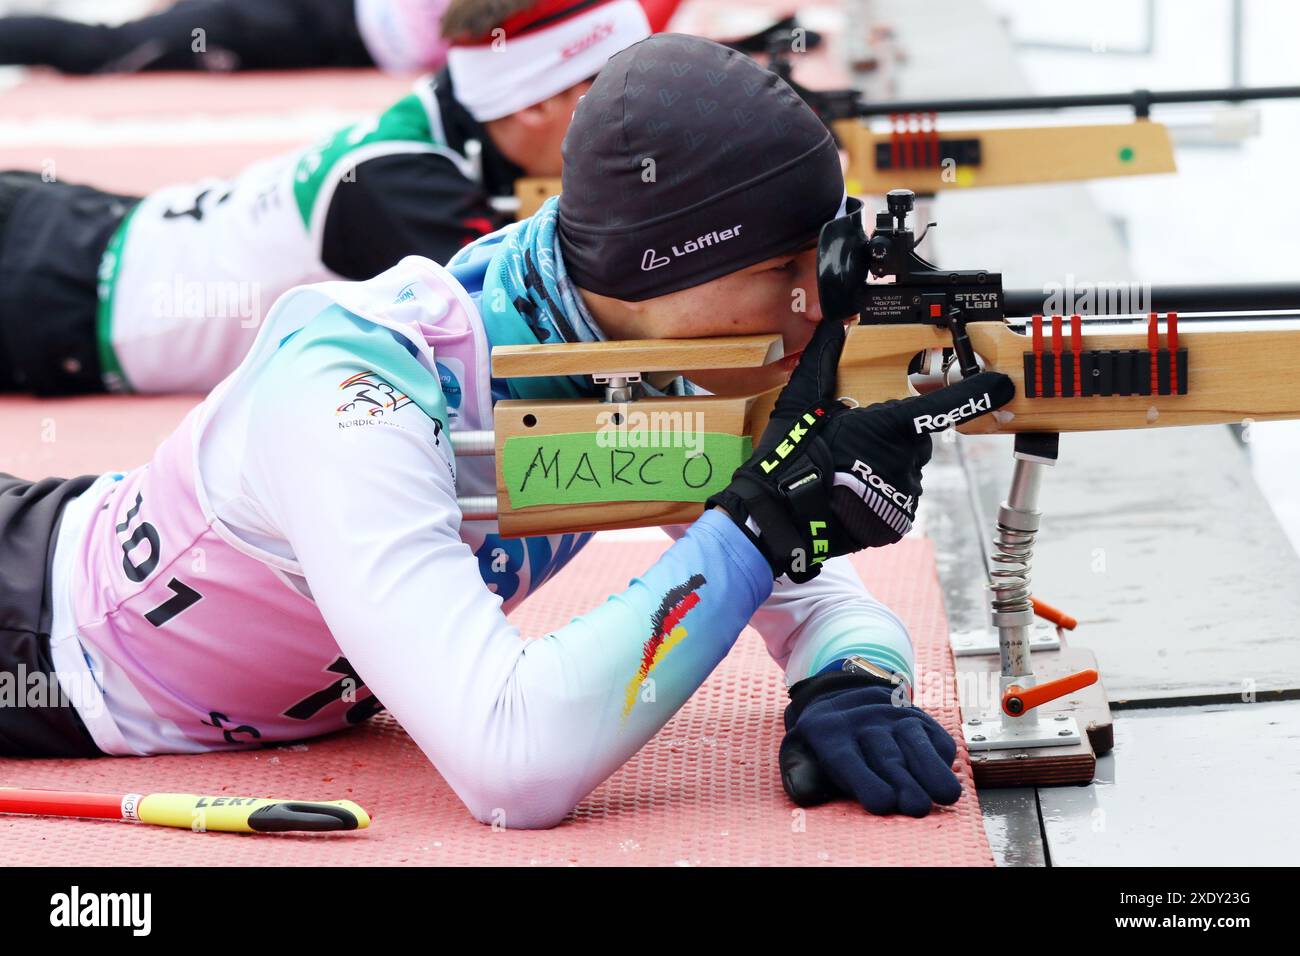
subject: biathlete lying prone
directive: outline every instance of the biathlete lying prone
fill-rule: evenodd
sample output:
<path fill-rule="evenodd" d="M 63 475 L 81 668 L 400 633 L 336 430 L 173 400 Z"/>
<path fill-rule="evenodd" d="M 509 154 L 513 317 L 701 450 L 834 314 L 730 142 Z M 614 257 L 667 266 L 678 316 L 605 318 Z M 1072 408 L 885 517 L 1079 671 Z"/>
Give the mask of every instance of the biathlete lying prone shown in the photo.
<path fill-rule="evenodd" d="M 792 307 L 815 282 L 815 244 L 821 225 L 843 213 L 847 197 L 829 130 L 780 79 L 741 54 L 703 39 L 667 34 L 640 41 L 612 57 L 578 106 L 564 145 L 564 190 L 535 216 L 474 242 L 444 266 L 413 256 L 371 280 L 302 286 L 277 302 L 246 359 L 139 468 L 128 473 L 0 484 L 0 669 L 56 673 L 70 704 L 0 710 L 0 752 L 33 755 L 155 754 L 244 748 L 332 732 L 389 709 L 477 819 L 518 827 L 554 826 L 661 728 L 753 623 L 791 684 L 780 773 L 798 803 L 850 796 L 872 812 L 921 815 L 959 798 L 954 742 L 933 718 L 901 699 L 913 672 L 912 650 L 903 623 L 865 591 L 843 554 L 896 541 L 910 528 L 932 437 L 913 420 L 964 406 L 997 409 L 1014 395 L 1008 377 L 987 372 L 924 397 L 854 409 L 836 400 L 836 366 L 845 336 L 842 324 Z M 701 373 L 658 384 L 660 390 L 752 391 L 789 381 L 752 459 L 657 561 L 608 601 L 539 639 L 524 642 L 503 613 L 563 567 L 589 536 L 502 540 L 491 522 L 463 521 L 456 498 L 496 487 L 489 460 L 455 461 L 448 431 L 492 428 L 495 400 L 599 395 L 589 378 L 494 381 L 489 348 L 497 344 L 780 333 L 788 359 L 759 371 Z M 730 230 L 730 237 L 685 253 L 685 240 Z M 901 494 L 884 497 L 860 480 L 869 473 Z"/>
<path fill-rule="evenodd" d="M 52 395 L 91 392 L 208 392 L 244 359 L 270 306 L 292 287 L 332 279 L 368 280 L 410 254 L 445 264 L 461 247 L 507 223 L 493 201 L 512 196 L 519 177 L 560 175 L 561 144 L 576 105 L 608 57 L 651 34 L 645 13 L 636 0 L 452 0 L 440 23 L 450 45 L 447 68 L 416 83 L 414 90 L 391 107 L 302 149 L 254 163 L 233 178 L 171 184 L 139 199 L 44 177 L 40 171 L 0 171 L 0 390 Z"/>
<path fill-rule="evenodd" d="M 117 24 L 87 23 L 52 16 L 14 15 L 0 17 L 0 65 L 48 66 L 72 74 L 191 70 L 223 72 L 238 70 L 278 70 L 379 67 L 396 72 L 436 68 L 447 52 L 436 27 L 448 0 L 177 0 L 171 5 L 142 17 Z"/>

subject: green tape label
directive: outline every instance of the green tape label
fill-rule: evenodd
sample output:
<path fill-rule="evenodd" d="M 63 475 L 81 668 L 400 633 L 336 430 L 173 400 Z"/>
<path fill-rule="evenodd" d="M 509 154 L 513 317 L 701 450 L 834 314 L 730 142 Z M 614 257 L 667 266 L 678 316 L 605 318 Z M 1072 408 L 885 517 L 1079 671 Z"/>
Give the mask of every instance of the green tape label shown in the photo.
<path fill-rule="evenodd" d="M 635 432 L 613 438 L 607 433 L 583 432 L 511 437 L 504 444 L 502 469 L 511 508 L 517 509 L 545 505 L 631 501 L 702 502 L 729 484 L 732 473 L 752 455 L 752 439 L 723 433 L 690 433 L 690 441 L 674 442 L 672 434 L 657 433 L 658 444 L 642 447 L 635 443 Z"/>

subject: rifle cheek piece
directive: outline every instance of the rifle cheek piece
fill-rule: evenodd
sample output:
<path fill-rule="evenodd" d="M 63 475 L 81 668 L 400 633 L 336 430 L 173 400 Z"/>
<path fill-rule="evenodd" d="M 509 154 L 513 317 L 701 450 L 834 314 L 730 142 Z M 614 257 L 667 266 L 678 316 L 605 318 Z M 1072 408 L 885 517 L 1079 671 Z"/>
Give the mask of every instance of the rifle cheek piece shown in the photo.
<path fill-rule="evenodd" d="M 860 314 L 866 304 L 866 282 L 870 271 L 868 247 L 869 243 L 863 228 L 861 216 L 863 205 L 860 199 L 849 197 L 846 215 L 828 222 L 823 226 L 819 236 L 817 264 L 818 294 L 824 318 L 843 321 Z"/>

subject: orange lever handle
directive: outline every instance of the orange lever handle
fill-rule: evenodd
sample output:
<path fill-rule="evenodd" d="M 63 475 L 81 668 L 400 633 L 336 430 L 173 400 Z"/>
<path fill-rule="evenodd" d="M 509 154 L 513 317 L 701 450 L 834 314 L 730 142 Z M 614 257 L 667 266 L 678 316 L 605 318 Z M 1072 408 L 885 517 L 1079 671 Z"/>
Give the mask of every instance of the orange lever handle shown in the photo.
<path fill-rule="evenodd" d="M 1096 682 L 1100 676 L 1095 669 L 1088 669 L 1028 688 L 1012 685 L 1008 687 L 1002 698 L 1002 709 L 1010 716 L 1020 716 L 1029 710 Z"/>
<path fill-rule="evenodd" d="M 1031 598 L 1033 609 L 1036 615 L 1065 630 L 1074 630 L 1077 626 L 1077 620 L 1066 613 L 1036 598 Z"/>

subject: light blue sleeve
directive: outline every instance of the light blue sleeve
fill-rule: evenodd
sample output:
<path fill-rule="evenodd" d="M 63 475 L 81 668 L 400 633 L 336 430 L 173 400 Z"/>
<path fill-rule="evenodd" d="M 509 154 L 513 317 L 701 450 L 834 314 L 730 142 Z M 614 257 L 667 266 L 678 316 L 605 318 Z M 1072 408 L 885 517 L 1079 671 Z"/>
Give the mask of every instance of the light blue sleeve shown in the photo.
<path fill-rule="evenodd" d="M 824 563 L 818 576 L 805 584 L 795 584 L 783 577 L 776 581 L 767 600 L 756 611 L 750 622 L 763 638 L 773 659 L 784 669 L 787 686 L 814 675 L 836 660 L 857 655 L 902 675 L 915 686 L 913 646 L 906 625 L 889 607 L 872 595 L 847 557 L 836 557 Z M 663 528 L 671 537 L 681 537 L 682 526 Z"/>
<path fill-rule="evenodd" d="M 817 578 L 803 584 L 793 584 L 782 577 L 764 606 L 754 615 L 753 624 L 763 636 L 774 658 L 785 667 L 787 685 L 816 674 L 833 661 L 858 654 L 885 668 L 902 674 L 914 685 L 914 653 L 908 632 L 900 617 L 870 593 L 847 557 L 825 561 Z"/>
<path fill-rule="evenodd" d="M 715 511 L 704 514 L 658 560 L 611 598 L 550 633 L 528 642 L 501 612 L 501 599 L 484 585 L 477 560 L 459 534 L 460 519 L 437 379 L 388 332 L 342 312 L 311 322 L 268 366 L 248 439 L 248 488 L 289 544 L 331 633 L 348 660 L 479 820 L 514 827 L 552 826 L 653 736 L 713 671 L 772 589 L 771 574 L 760 553 L 731 521 Z M 339 428 L 337 384 L 363 371 L 383 394 L 411 397 L 411 406 L 396 400 L 380 425 Z"/>

